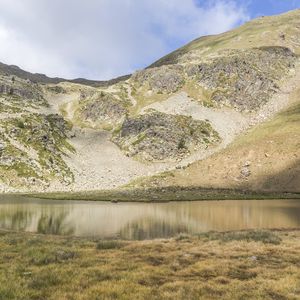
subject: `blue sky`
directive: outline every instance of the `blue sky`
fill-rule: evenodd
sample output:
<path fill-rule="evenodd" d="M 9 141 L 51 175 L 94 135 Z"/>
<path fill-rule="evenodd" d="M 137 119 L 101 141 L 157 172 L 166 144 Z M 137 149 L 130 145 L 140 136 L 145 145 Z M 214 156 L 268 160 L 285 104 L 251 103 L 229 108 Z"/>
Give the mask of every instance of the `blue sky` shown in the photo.
<path fill-rule="evenodd" d="M 247 2 L 249 2 L 248 7 L 249 12 L 252 18 L 255 17 L 263 15 L 271 15 L 278 14 L 291 10 L 295 9 L 300 8 L 300 0 L 254 0 L 250 1 Z M 248 1 L 246 1 L 239 1 L 237 2 L 244 3 Z"/>
<path fill-rule="evenodd" d="M 68 78 L 82 77 L 94 79 L 106 79 L 133 72 L 150 64 L 157 59 L 196 38 L 204 35 L 220 33 L 231 29 L 253 18 L 263 15 L 270 15 L 277 14 L 300 7 L 300 0 L 149 0 L 21 0 L 0 0 L 0 62 L 17 65 L 31 72 L 40 72 L 52 76 L 58 76 Z"/>

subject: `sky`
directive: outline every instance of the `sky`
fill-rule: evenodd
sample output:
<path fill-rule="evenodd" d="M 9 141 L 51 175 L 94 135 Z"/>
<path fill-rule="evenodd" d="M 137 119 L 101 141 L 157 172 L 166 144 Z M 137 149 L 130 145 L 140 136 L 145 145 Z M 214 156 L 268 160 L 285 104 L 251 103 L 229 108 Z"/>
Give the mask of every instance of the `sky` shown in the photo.
<path fill-rule="evenodd" d="M 0 62 L 17 65 L 27 71 L 42 73 L 52 77 L 76 78 L 80 77 L 103 80 L 130 73 L 138 69 L 142 69 L 156 60 L 192 40 L 204 35 L 220 33 L 234 28 L 251 19 L 264 15 L 271 15 L 280 13 L 300 7 L 300 0 L 147 0 L 0 0 Z"/>

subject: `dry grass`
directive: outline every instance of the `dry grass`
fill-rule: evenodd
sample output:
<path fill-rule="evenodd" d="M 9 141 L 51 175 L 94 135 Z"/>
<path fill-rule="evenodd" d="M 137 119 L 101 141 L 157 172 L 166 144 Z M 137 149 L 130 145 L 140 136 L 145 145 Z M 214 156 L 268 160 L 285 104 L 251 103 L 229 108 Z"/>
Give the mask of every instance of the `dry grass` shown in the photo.
<path fill-rule="evenodd" d="M 216 105 L 212 100 L 212 94 L 214 93 L 202 87 L 195 81 L 187 81 L 183 87 L 182 90 L 188 94 L 188 96 L 194 99 L 206 107 L 213 107 Z"/>
<path fill-rule="evenodd" d="M 136 98 L 136 105 L 131 107 L 129 110 L 131 116 L 136 116 L 140 114 L 143 109 L 144 108 L 152 104 L 157 102 L 161 102 L 166 100 L 173 94 L 169 94 L 157 93 L 153 91 L 152 93 L 148 95 L 147 92 L 151 91 L 150 87 L 149 86 L 143 87 L 137 87 L 133 86 L 132 97 Z"/>
<path fill-rule="evenodd" d="M 222 233 L 209 233 L 191 237 L 183 235 L 173 239 L 135 242 L 115 241 L 104 241 L 4 232 L 0 232 L 0 299 L 145 299 L 288 299 L 300 299 L 300 230 L 293 231 L 254 231 Z"/>

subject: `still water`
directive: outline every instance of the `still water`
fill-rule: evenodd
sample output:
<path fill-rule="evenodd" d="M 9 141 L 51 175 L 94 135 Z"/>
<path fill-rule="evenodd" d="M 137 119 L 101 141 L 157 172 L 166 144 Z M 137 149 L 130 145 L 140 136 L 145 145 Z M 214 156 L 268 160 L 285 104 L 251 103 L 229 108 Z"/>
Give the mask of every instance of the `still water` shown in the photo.
<path fill-rule="evenodd" d="M 277 228 L 300 228 L 300 200 L 254 200 L 248 201 L 242 200 L 179 202 L 161 203 L 119 203 L 101 202 L 44 200 L 1 196 L 0 201 L 0 228 L 11 230 L 35 232 L 47 234 L 70 235 L 86 237 L 136 239 L 142 239 L 165 238 L 175 236 L 180 233 L 186 233 L 191 234 L 214 230 L 221 231 L 246 229 Z"/>

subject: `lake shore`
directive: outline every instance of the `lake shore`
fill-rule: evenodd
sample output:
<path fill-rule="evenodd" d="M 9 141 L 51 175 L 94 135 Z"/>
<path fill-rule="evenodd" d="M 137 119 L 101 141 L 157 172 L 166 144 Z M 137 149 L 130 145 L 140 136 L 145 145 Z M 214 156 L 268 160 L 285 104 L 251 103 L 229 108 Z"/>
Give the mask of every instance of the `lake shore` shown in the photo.
<path fill-rule="evenodd" d="M 0 299 L 145 299 L 290 299 L 298 299 L 300 292 L 300 229 L 293 230 L 239 231 L 221 233 L 215 232 L 203 233 L 195 236 L 181 235 L 171 239 L 143 241 L 103 240 L 0 231 Z"/>
<path fill-rule="evenodd" d="M 133 188 L 106 190 L 94 191 L 72 192 L 35 193 L 23 194 L 26 196 L 43 199 L 64 200 L 77 200 L 100 201 L 125 202 L 158 202 L 181 201 L 213 200 L 249 200 L 253 199 L 257 200 L 270 199 L 300 199 L 300 193 L 278 192 L 249 191 L 226 189 L 211 189 L 196 187 L 166 187 L 164 188 Z"/>

